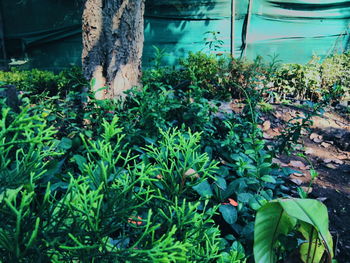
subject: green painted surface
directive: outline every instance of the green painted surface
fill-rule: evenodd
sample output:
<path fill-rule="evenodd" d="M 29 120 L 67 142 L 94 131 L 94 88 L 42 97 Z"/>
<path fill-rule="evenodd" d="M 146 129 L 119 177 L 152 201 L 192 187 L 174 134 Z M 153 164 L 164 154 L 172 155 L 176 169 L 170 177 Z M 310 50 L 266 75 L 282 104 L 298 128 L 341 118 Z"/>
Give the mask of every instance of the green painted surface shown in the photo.
<path fill-rule="evenodd" d="M 257 55 L 266 56 L 278 55 L 278 59 L 284 62 L 293 62 L 305 63 L 311 59 L 312 55 L 325 56 L 334 52 L 344 51 L 348 45 L 349 39 L 347 31 L 350 20 L 350 1 L 326 0 L 252 0 L 252 12 L 250 26 L 247 33 L 246 27 L 248 4 L 249 0 L 236 0 L 235 29 L 235 56 L 239 57 L 242 53 L 242 48 L 247 47 L 246 55 L 250 59 L 254 59 Z M 3 15 L 7 53 L 10 58 L 29 58 L 28 67 L 34 67 L 59 70 L 71 64 L 79 64 L 81 55 L 81 1 L 63 0 L 27 0 L 24 4 L 16 0 L 1 0 L 0 5 Z M 166 51 L 165 63 L 172 65 L 176 64 L 177 58 L 186 56 L 189 51 L 207 51 L 204 39 L 208 31 L 220 31 L 220 37 L 224 42 L 220 51 L 230 52 L 231 40 L 231 0 L 146 0 L 144 65 L 148 65 L 154 54 L 153 44 Z"/>

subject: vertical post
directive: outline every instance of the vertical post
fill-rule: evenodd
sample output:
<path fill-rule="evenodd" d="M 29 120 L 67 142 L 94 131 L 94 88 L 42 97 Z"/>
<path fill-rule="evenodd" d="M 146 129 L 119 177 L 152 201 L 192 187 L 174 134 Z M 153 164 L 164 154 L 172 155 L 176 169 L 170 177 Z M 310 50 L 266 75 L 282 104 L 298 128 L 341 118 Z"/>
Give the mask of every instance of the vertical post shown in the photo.
<path fill-rule="evenodd" d="M 231 57 L 234 58 L 235 54 L 235 20 L 236 4 L 236 0 L 231 0 L 231 45 L 230 49 L 231 53 Z"/>
<path fill-rule="evenodd" d="M 1 53 L 0 58 L 4 61 L 0 61 L 0 69 L 5 69 L 7 68 L 6 59 L 7 59 L 5 46 L 4 33 L 4 24 L 2 14 L 2 6 L 0 2 L 0 49 Z"/>
<path fill-rule="evenodd" d="M 246 53 L 247 51 L 248 45 L 250 42 L 250 30 L 251 18 L 252 12 L 253 0 L 249 0 L 249 4 L 248 8 L 247 19 L 246 36 L 245 39 L 246 43 L 244 51 L 243 57 L 246 57 Z"/>

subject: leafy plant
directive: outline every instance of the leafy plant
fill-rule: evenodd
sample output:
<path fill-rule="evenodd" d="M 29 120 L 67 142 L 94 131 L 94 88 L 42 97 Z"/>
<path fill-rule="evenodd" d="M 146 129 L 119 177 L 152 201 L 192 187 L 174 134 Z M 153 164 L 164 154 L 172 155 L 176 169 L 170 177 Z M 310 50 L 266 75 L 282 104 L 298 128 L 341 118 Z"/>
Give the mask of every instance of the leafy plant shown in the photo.
<path fill-rule="evenodd" d="M 299 248 L 301 260 L 306 263 L 310 263 L 331 262 L 333 255 L 333 245 L 332 238 L 328 230 L 328 216 L 327 209 L 323 204 L 316 200 L 308 199 L 278 199 L 268 203 L 258 210 L 255 221 L 254 240 L 254 254 L 255 262 L 271 263 L 276 262 L 280 259 L 283 248 L 280 237 L 289 235 L 293 230 L 299 232 L 305 241 Z"/>

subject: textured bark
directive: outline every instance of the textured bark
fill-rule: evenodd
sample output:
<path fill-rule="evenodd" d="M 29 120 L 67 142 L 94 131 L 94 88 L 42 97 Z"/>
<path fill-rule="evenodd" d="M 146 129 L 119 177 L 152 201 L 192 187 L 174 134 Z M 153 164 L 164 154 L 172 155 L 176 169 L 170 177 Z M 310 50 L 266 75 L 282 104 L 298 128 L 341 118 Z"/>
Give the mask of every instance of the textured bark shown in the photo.
<path fill-rule="evenodd" d="M 96 81 L 94 89 L 97 99 L 101 99 L 117 97 L 122 95 L 124 91 L 138 85 L 141 77 L 141 60 L 144 38 L 144 22 L 143 18 L 144 10 L 144 0 L 86 0 L 83 15 L 83 51 L 82 56 L 83 70 L 86 78 L 90 79 L 94 78 Z M 109 89 L 97 92 L 96 91 L 105 86 Z"/>

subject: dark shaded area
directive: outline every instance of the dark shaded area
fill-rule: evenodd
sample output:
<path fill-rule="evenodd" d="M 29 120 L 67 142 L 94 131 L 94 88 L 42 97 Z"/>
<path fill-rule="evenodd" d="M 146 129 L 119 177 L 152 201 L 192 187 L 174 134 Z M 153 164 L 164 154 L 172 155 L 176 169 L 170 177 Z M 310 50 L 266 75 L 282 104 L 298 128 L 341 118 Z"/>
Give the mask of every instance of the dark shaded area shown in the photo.
<path fill-rule="evenodd" d="M 18 92 L 15 86 L 11 85 L 5 85 L 1 86 L 0 84 L 0 99 L 5 99 L 6 104 L 10 107 L 13 108 L 11 109 L 17 113 L 21 112 L 19 107 L 21 104 L 21 103 L 18 97 Z"/>

